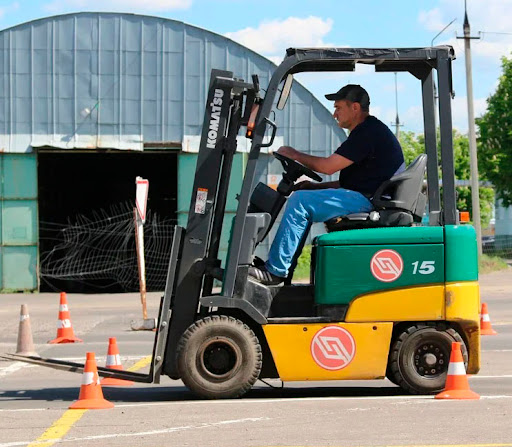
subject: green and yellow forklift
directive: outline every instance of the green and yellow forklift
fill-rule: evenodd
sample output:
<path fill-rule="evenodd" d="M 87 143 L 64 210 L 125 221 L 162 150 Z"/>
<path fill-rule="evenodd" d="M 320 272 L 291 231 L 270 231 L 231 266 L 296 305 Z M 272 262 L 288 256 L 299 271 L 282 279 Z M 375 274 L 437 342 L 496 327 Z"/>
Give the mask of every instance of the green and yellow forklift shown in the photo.
<path fill-rule="evenodd" d="M 99 368 L 99 375 L 158 384 L 162 374 L 182 381 L 197 395 L 204 398 L 231 398 L 243 396 L 258 379 L 279 378 L 284 382 L 305 381 L 389 379 L 409 393 L 435 394 L 444 388 L 452 341 L 460 342 L 468 374 L 477 374 L 480 362 L 478 259 L 475 230 L 471 225 L 460 225 L 456 206 L 451 113 L 451 65 L 455 54 L 450 46 L 424 48 L 369 49 L 365 48 L 291 48 L 275 71 L 263 96 L 256 76 L 249 82 L 235 78 L 230 71 L 212 70 L 187 226 L 175 228 L 165 293 L 161 302 L 150 373 L 143 374 Z M 266 286 L 247 276 L 257 246 L 268 235 L 297 180 L 304 175 L 320 182 L 319 175 L 300 164 L 277 153 L 284 172 L 276 190 L 256 181 L 260 149 L 272 145 L 278 126 L 269 118 L 274 108 L 283 109 L 293 85 L 294 73 L 354 71 L 357 63 L 374 65 L 376 72 L 408 72 L 418 80 L 423 102 L 425 151 L 404 171 L 382 184 L 372 199 L 374 211 L 333 218 L 325 223 L 327 233 L 314 238 L 311 259 L 310 283 L 293 284 L 293 267 L 284 285 Z M 252 140 L 236 214 L 231 225 L 229 248 L 224 266 L 218 256 L 232 163 L 240 131 Z M 80 372 L 83 364 L 25 356 L 24 361 Z M 436 143 L 434 74 L 437 78 L 439 103 L 440 149 Z M 421 223 L 428 208 L 428 224 Z M 439 171 L 442 176 L 442 196 L 440 192 Z"/>

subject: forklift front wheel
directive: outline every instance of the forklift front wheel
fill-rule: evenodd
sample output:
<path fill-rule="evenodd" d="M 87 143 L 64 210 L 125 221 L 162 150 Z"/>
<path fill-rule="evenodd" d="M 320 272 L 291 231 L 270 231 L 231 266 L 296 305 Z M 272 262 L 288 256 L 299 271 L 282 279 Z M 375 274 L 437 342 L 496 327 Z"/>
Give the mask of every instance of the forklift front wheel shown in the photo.
<path fill-rule="evenodd" d="M 452 342 L 460 342 L 464 362 L 467 367 L 468 357 L 467 348 L 460 334 L 453 329 L 441 324 L 425 324 L 421 323 L 409 327 L 398 336 L 393 344 L 388 367 L 388 372 L 391 376 L 390 380 L 405 390 L 415 394 L 436 394 L 444 389 L 449 362 Z"/>
<path fill-rule="evenodd" d="M 262 355 L 260 343 L 252 330 L 241 321 L 231 317 L 214 315 L 198 320 L 187 329 L 181 338 L 177 348 L 178 370 L 181 378 L 187 387 L 201 397 L 211 399 L 240 397 L 250 389 L 259 376 L 262 366 Z"/>

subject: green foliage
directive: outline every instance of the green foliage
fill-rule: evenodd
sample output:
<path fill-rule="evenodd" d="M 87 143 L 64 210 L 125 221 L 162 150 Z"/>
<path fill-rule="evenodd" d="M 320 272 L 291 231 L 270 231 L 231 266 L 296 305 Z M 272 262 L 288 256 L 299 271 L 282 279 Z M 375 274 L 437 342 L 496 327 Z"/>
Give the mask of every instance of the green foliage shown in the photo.
<path fill-rule="evenodd" d="M 419 155 L 425 152 L 424 140 L 423 135 L 416 136 L 416 134 L 410 131 L 400 132 L 400 142 L 404 155 L 405 161 L 407 166 Z"/>
<path fill-rule="evenodd" d="M 305 245 L 303 250 L 298 260 L 297 266 L 294 273 L 294 280 L 304 280 L 309 279 L 310 275 L 311 248 L 311 245 Z"/>
<path fill-rule="evenodd" d="M 480 118 L 476 120 L 480 135 L 478 140 L 479 162 L 479 167 L 485 177 L 493 183 L 498 198 L 502 199 L 504 207 L 512 205 L 512 60 L 504 57 L 502 61 L 502 72 L 496 92 L 487 99 L 487 112 Z"/>
<path fill-rule="evenodd" d="M 453 135 L 454 164 L 455 178 L 459 180 L 470 180 L 470 168 L 469 145 L 468 137 L 454 130 Z M 423 135 L 416 135 L 412 132 L 402 132 L 400 135 L 400 140 L 407 166 L 420 154 L 425 152 L 424 139 Z M 492 188 L 481 187 L 479 190 L 480 203 L 481 223 L 484 228 L 488 225 L 492 215 L 492 205 L 494 202 L 494 192 Z M 471 191 L 470 187 L 457 187 L 458 198 L 457 203 L 457 208 L 462 211 L 469 211 L 472 216 L 472 208 Z M 441 171 L 439 174 L 441 179 Z"/>

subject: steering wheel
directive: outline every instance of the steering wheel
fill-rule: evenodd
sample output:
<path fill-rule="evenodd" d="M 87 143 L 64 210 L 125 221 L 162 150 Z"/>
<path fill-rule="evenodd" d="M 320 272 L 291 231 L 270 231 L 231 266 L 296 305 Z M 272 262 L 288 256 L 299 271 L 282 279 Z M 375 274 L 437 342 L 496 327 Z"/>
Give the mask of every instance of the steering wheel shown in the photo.
<path fill-rule="evenodd" d="M 294 182 L 303 175 L 304 175 L 315 181 L 322 182 L 322 178 L 315 172 L 309 168 L 296 161 L 277 152 L 272 153 L 281 163 L 289 180 Z"/>

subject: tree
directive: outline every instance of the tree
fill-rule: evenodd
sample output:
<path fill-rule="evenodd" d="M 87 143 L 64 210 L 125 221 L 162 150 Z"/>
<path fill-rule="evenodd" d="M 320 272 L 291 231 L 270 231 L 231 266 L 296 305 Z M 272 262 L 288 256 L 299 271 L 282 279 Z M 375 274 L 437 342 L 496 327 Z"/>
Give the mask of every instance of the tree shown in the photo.
<path fill-rule="evenodd" d="M 399 137 L 402 148 L 404 154 L 405 162 L 407 166 L 419 155 L 425 152 L 424 139 L 423 135 L 416 136 L 415 132 L 406 131 L 401 132 Z"/>
<path fill-rule="evenodd" d="M 479 156 L 479 168 L 486 178 L 491 181 L 496 190 L 497 197 L 501 199 L 504 206 L 512 206 L 512 60 L 505 57 L 502 60 L 502 72 L 496 92 L 487 99 L 487 112 L 480 118 L 476 120 L 479 130 L 478 146 Z"/>
<path fill-rule="evenodd" d="M 469 144 L 468 137 L 454 130 L 453 135 L 454 163 L 455 178 L 458 180 L 470 180 Z M 424 135 L 416 135 L 412 132 L 402 132 L 399 136 L 407 166 L 420 154 L 425 152 Z M 486 227 L 489 223 L 492 213 L 492 205 L 494 201 L 494 193 L 491 188 L 479 187 L 479 194 L 480 200 L 481 222 L 482 226 Z M 469 186 L 457 186 L 457 208 L 462 211 L 469 211 L 472 216 L 472 209 L 471 190 Z"/>

